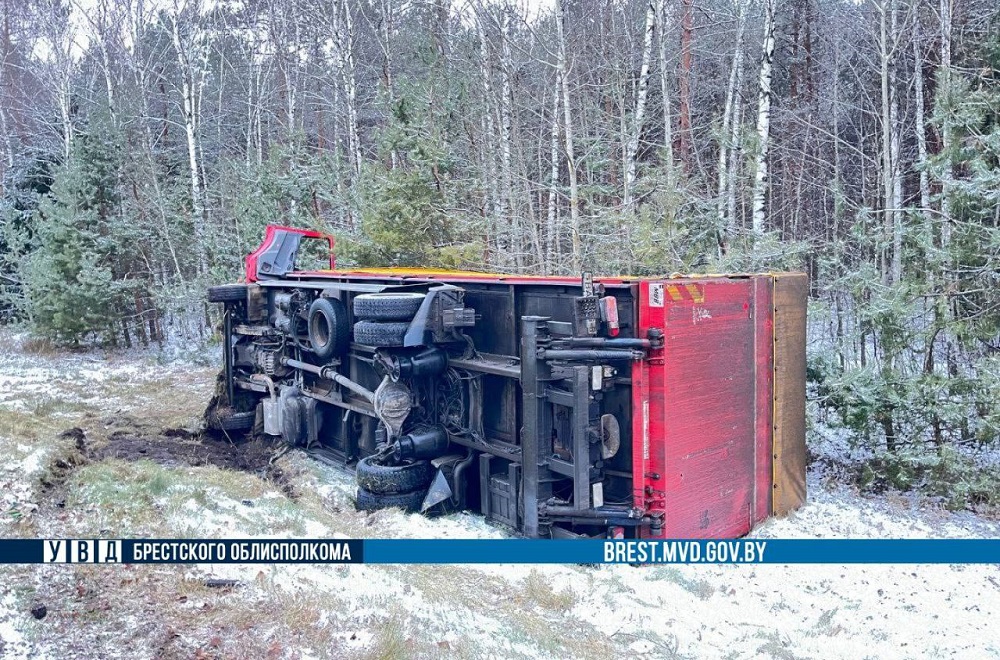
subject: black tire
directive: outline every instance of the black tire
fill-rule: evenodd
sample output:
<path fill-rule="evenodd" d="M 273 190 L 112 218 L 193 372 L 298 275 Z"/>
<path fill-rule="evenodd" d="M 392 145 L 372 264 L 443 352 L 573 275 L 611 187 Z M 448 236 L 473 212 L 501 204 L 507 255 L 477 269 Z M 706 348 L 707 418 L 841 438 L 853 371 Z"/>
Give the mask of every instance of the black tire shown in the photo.
<path fill-rule="evenodd" d="M 396 466 L 387 466 L 374 463 L 371 455 L 360 460 L 356 466 L 355 470 L 357 482 L 360 487 L 372 493 L 380 495 L 398 494 L 410 492 L 417 490 L 425 490 L 432 480 L 434 475 L 434 468 L 428 461 L 423 460 Z"/>
<path fill-rule="evenodd" d="M 340 300 L 332 298 L 317 298 L 310 306 L 308 316 L 308 336 L 313 349 L 317 357 L 323 360 L 327 360 L 337 355 L 343 354 L 347 350 L 349 343 L 350 326 L 345 305 Z"/>
<path fill-rule="evenodd" d="M 256 418 L 256 410 L 245 412 L 234 412 L 230 410 L 217 410 L 207 416 L 208 425 L 212 430 L 231 432 L 242 432 L 251 430 L 254 427 Z"/>
<path fill-rule="evenodd" d="M 408 321 L 412 319 L 425 299 L 425 294 L 412 292 L 399 292 L 395 293 L 382 293 L 364 294 L 356 296 L 353 301 L 353 309 L 356 319 L 382 321 Z"/>
<path fill-rule="evenodd" d="M 372 511 L 389 508 L 400 508 L 407 512 L 415 512 L 419 511 L 425 497 L 425 492 L 420 491 L 398 494 L 379 494 L 373 493 L 363 488 L 359 488 L 356 497 L 356 510 L 361 511 Z"/>
<path fill-rule="evenodd" d="M 224 285 L 209 287 L 207 294 L 208 302 L 215 303 L 245 302 L 247 298 L 248 287 L 243 284 L 233 284 L 231 285 Z"/>
<path fill-rule="evenodd" d="M 409 327 L 409 322 L 387 322 L 359 321 L 354 326 L 354 341 L 359 344 L 376 347 L 403 347 L 405 335 Z"/>

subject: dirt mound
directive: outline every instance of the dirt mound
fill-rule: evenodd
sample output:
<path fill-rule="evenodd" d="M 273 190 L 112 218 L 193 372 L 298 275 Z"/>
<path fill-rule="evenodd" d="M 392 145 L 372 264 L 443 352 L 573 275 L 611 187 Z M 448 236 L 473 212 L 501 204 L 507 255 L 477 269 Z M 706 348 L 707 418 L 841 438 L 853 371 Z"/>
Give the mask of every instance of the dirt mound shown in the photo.
<path fill-rule="evenodd" d="M 276 454 L 277 446 L 257 441 L 235 444 L 175 429 L 167 429 L 155 434 L 130 432 L 121 430 L 110 433 L 107 443 L 90 451 L 88 456 L 93 460 L 115 459 L 129 461 L 148 460 L 169 467 L 214 465 L 221 468 L 252 472 L 262 472 L 267 470 L 270 460 Z"/>
<path fill-rule="evenodd" d="M 172 468 L 210 466 L 255 474 L 276 484 L 290 498 L 297 497 L 288 477 L 274 462 L 286 449 L 285 444 L 258 438 L 235 443 L 209 434 L 174 428 L 157 428 L 128 417 L 120 416 L 101 420 L 108 432 L 104 440 L 91 441 L 84 429 L 75 427 L 62 432 L 62 437 L 73 439 L 81 459 L 73 463 L 94 462 L 111 459 L 126 461 L 148 460 L 163 466 Z"/>

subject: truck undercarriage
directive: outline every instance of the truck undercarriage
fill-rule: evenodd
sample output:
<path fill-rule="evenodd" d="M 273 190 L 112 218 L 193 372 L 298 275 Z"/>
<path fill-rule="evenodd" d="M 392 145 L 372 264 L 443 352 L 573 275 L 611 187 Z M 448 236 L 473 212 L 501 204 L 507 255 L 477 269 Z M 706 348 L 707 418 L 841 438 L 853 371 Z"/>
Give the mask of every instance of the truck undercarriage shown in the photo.
<path fill-rule="evenodd" d="M 271 226 L 261 246 L 247 258 L 246 283 L 210 288 L 209 301 L 223 303 L 224 396 L 208 423 L 231 433 L 251 431 L 279 438 L 356 469 L 359 509 L 397 507 L 428 512 L 470 509 L 529 537 L 588 536 L 696 538 L 739 536 L 768 516 L 796 507 L 804 497 L 804 276 L 769 274 L 666 279 L 529 277 L 407 269 L 335 270 L 331 238 L 319 233 Z M 304 271 L 295 262 L 308 243 L 329 255 L 329 267 Z"/>

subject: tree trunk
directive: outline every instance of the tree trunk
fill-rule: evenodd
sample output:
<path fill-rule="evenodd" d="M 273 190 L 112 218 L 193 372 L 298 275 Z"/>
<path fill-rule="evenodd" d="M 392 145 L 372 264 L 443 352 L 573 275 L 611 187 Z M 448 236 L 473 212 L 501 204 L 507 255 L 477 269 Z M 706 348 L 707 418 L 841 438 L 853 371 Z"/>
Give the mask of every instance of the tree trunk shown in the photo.
<path fill-rule="evenodd" d="M 10 0 L 3 0 L 3 25 L 0 34 L 0 85 L 0 131 L 2 135 L 4 150 L 4 157 L 2 162 L 5 167 L 0 167 L 0 197 L 5 196 L 6 171 L 14 168 L 15 161 L 14 146 L 11 133 L 13 120 L 8 121 L 8 102 L 13 108 L 13 86 L 8 73 L 8 63 L 12 53 L 12 47 L 10 29 Z"/>
<path fill-rule="evenodd" d="M 898 171 L 899 146 L 897 125 L 898 121 L 898 105 L 895 80 L 895 46 L 898 16 L 897 0 L 884 0 L 879 7 L 880 28 L 879 49 L 881 76 L 882 131 L 881 135 L 884 226 L 886 237 L 891 239 L 892 255 L 883 255 L 883 281 L 891 284 L 899 281 L 901 274 L 901 260 L 902 228 L 900 218 L 901 183 Z"/>
<path fill-rule="evenodd" d="M 692 137 L 691 132 L 691 98 L 692 52 L 693 28 L 693 0 L 681 0 L 682 8 L 680 60 L 680 69 L 678 82 L 679 102 L 678 147 L 684 172 L 690 172 L 691 168 Z"/>
<path fill-rule="evenodd" d="M 759 73 L 759 89 L 757 131 L 759 143 L 757 148 L 752 213 L 752 231 L 755 236 L 760 236 L 764 233 L 765 219 L 765 203 L 768 184 L 768 155 L 770 132 L 770 115 L 772 95 L 772 69 L 775 45 L 774 26 L 776 0 L 765 0 L 764 33 L 762 55 Z"/>
<path fill-rule="evenodd" d="M 668 188 L 673 188 L 674 168 L 674 153 L 672 121 L 670 106 L 670 89 L 668 65 L 668 57 L 666 31 L 666 13 L 665 0 L 656 0 L 656 8 L 657 12 L 656 21 L 658 35 L 660 80 L 661 90 L 665 154 L 667 181 Z"/>
<path fill-rule="evenodd" d="M 632 125 L 626 149 L 624 167 L 625 171 L 624 184 L 623 204 L 626 215 L 634 214 L 634 194 L 633 189 L 636 181 L 638 152 L 644 121 L 648 87 L 648 81 L 652 50 L 652 41 L 655 24 L 655 3 L 650 0 L 646 14 L 646 18 L 642 61 L 636 93 L 635 105 Z"/>
<path fill-rule="evenodd" d="M 96 34 L 102 72 L 104 77 L 109 116 L 112 126 L 118 126 L 114 83 L 112 79 L 111 63 L 107 41 L 107 33 L 106 8 L 102 6 L 99 10 L 101 14 L 98 22 L 91 21 Z"/>
<path fill-rule="evenodd" d="M 559 235 L 557 227 L 559 160 L 559 112 L 560 80 L 558 72 L 555 77 L 555 84 L 552 91 L 552 109 L 550 137 L 550 166 L 547 215 L 546 248 L 544 270 L 544 274 L 551 274 L 559 241 Z"/>
<path fill-rule="evenodd" d="M 558 17 L 557 21 L 559 45 L 557 67 L 562 90 L 564 119 L 564 135 L 570 185 L 570 209 L 571 219 L 572 265 L 573 275 L 582 272 L 582 252 L 581 229 L 579 209 L 579 194 L 577 177 L 572 115 L 569 86 L 565 31 L 565 12 L 562 0 L 557 0 L 557 9 Z"/>
<path fill-rule="evenodd" d="M 348 135 L 348 151 L 355 182 L 361 177 L 362 159 L 358 126 L 357 86 L 355 68 L 353 16 L 347 0 L 333 0 L 333 42 L 338 73 L 345 94 L 346 116 Z"/>
<path fill-rule="evenodd" d="M 204 275 L 209 271 L 204 241 L 205 235 L 205 209 L 204 205 L 198 146 L 198 125 L 199 119 L 198 92 L 195 88 L 196 81 L 190 57 L 191 51 L 191 44 L 182 41 L 179 22 L 181 17 L 172 15 L 171 35 L 181 75 L 181 94 L 188 158 L 189 175 L 192 199 L 192 210 L 191 217 L 194 230 L 195 248 L 199 274 Z"/>
<path fill-rule="evenodd" d="M 730 150 L 736 147 L 737 125 L 735 117 L 742 77 L 743 45 L 746 0 L 737 0 L 737 21 L 734 51 L 725 101 L 719 140 L 719 150 L 717 180 L 717 206 L 719 249 L 721 255 L 726 252 L 729 240 L 735 230 L 733 217 L 727 217 L 731 187 L 729 177 L 731 170 Z M 731 205 L 735 207 L 735 194 L 732 194 L 733 201 Z"/>
<path fill-rule="evenodd" d="M 519 272 L 523 269 L 524 239 L 519 214 L 514 207 L 512 160 L 513 111 L 512 107 L 513 79 L 513 66 L 509 32 L 509 12 L 505 7 L 501 12 L 499 23 L 501 66 L 501 90 L 500 107 L 502 191 L 502 221 L 511 236 L 509 246 L 514 258 L 515 265 Z"/>
<path fill-rule="evenodd" d="M 483 134 L 481 153 L 488 179 L 487 184 L 487 204 L 490 208 L 493 237 L 496 243 L 494 252 L 498 255 L 508 255 L 505 245 L 506 228 L 502 221 L 504 211 L 500 177 L 501 166 L 497 162 L 497 147 L 496 119 L 494 113 L 495 101 L 493 89 L 491 64 L 493 60 L 490 52 L 487 29 L 483 16 L 477 16 L 480 41 L 480 76 L 483 87 L 483 108 L 481 121 Z"/>
<path fill-rule="evenodd" d="M 739 166 L 743 152 L 743 148 L 737 148 L 740 142 L 739 134 L 743 123 L 744 104 L 738 101 L 735 105 L 733 118 L 730 128 L 729 156 L 727 182 L 727 232 L 729 240 L 736 233 L 740 226 L 737 222 L 738 215 L 737 210 L 737 199 Z M 742 72 L 738 77 L 737 89 L 742 89 Z"/>
<path fill-rule="evenodd" d="M 915 129 L 918 154 L 919 184 L 921 213 L 926 220 L 930 218 L 930 191 L 929 174 L 927 170 L 928 155 L 926 137 L 925 101 L 924 96 L 923 73 L 924 56 L 921 44 L 921 27 L 919 14 L 915 12 L 912 34 L 912 45 L 914 60 Z M 931 236 L 929 230 L 926 235 Z"/>
<path fill-rule="evenodd" d="M 941 234 L 941 246 L 945 251 L 949 248 L 951 240 L 951 207 L 949 198 L 951 183 L 954 175 L 950 151 L 952 140 L 950 120 L 945 120 L 941 132 L 941 151 L 945 154 L 944 163 L 944 171 L 941 183 L 941 213 L 942 217 Z M 940 0 L 940 59 L 941 73 L 940 80 L 945 94 L 951 95 L 952 37 L 952 13 L 953 7 L 952 0 Z"/>

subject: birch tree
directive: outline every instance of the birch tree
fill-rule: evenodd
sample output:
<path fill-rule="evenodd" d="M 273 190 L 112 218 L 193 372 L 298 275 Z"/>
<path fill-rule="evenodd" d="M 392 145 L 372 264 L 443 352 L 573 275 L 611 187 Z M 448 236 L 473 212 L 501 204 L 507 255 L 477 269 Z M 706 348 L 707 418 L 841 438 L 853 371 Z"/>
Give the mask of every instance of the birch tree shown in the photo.
<path fill-rule="evenodd" d="M 624 181 L 623 206 L 627 215 L 634 214 L 635 210 L 633 197 L 636 178 L 637 160 L 640 141 L 644 123 L 647 98 L 649 74 L 652 54 L 653 35 L 656 22 L 656 9 L 655 0 L 650 0 L 647 6 L 641 66 L 638 80 L 631 128 L 624 156 Z"/>
<path fill-rule="evenodd" d="M 758 140 L 753 194 L 752 217 L 752 231 L 755 236 L 763 235 L 765 223 L 765 206 L 768 184 L 768 152 L 769 148 L 772 93 L 772 72 L 775 44 L 775 12 L 776 0 L 764 0 L 764 29 L 762 54 L 759 70 L 759 91 L 757 125 L 757 136 Z"/>
<path fill-rule="evenodd" d="M 679 148 L 679 154 L 685 173 L 691 170 L 692 135 L 691 130 L 691 80 L 693 73 L 693 62 L 692 47 L 694 27 L 694 5 L 693 0 L 681 0 L 682 11 L 681 19 L 680 64 L 678 79 L 678 99 L 679 103 L 677 136 Z"/>
<path fill-rule="evenodd" d="M 508 7 L 500 7 L 499 25 L 501 86 L 499 103 L 500 115 L 500 145 L 502 181 L 503 190 L 501 220 L 508 229 L 511 237 L 510 248 L 515 260 L 515 266 L 519 271 L 523 266 L 523 248 L 521 244 L 520 218 L 513 201 L 514 187 L 512 159 L 514 123 L 513 98 L 513 83 L 514 69 L 510 39 L 510 12 Z"/>
<path fill-rule="evenodd" d="M 492 223 L 493 237 L 496 242 L 496 253 L 504 254 L 503 241 L 504 227 L 502 223 L 504 212 L 503 196 L 499 178 L 500 167 L 497 161 L 497 139 L 495 111 L 496 101 L 493 87 L 492 63 L 494 59 L 490 51 L 488 32 L 484 10 L 477 10 L 476 15 L 479 40 L 479 67 L 482 90 L 481 128 L 483 147 L 480 151 L 483 170 L 487 173 L 486 190 L 487 199 L 486 203 L 490 210 Z"/>
<path fill-rule="evenodd" d="M 544 267 L 544 274 L 550 274 L 556 259 L 556 251 L 559 244 L 558 217 L 559 177 L 560 155 L 559 147 L 560 129 L 559 113 L 560 83 L 559 72 L 555 74 L 551 94 L 550 132 L 549 153 L 549 178 L 546 223 L 546 243 Z"/>
<path fill-rule="evenodd" d="M 888 283 L 898 282 L 901 274 L 902 227 L 901 222 L 901 180 L 899 170 L 898 102 L 896 91 L 895 58 L 898 11 L 897 0 L 885 0 L 876 8 L 879 15 L 879 49 L 881 96 L 881 153 L 885 234 L 891 241 L 891 256 L 883 255 L 883 278 Z"/>
<path fill-rule="evenodd" d="M 180 76 L 180 95 L 185 132 L 192 203 L 191 214 L 199 274 L 208 274 L 208 261 L 205 240 L 206 234 L 207 212 L 204 196 L 199 135 L 201 120 L 201 100 L 207 76 L 207 35 L 202 25 L 201 6 L 199 2 L 183 5 L 176 2 L 172 12 L 164 14 L 174 49 Z"/>
<path fill-rule="evenodd" d="M 567 48 L 565 30 L 566 17 L 563 0 L 556 0 L 557 12 L 558 54 L 557 64 L 558 80 L 561 88 L 564 119 L 563 129 L 570 187 L 570 201 L 572 259 L 571 264 L 574 275 L 582 271 L 582 248 L 579 206 L 579 190 L 576 170 L 577 166 L 573 133 L 573 121 L 569 82 L 569 68 L 567 60 Z"/>
<path fill-rule="evenodd" d="M 286 138 L 289 144 L 293 144 L 297 139 L 297 133 L 300 122 L 301 88 L 302 69 L 301 64 L 303 51 L 302 44 L 302 20 L 296 11 L 293 3 L 270 2 L 268 6 L 268 39 L 276 60 L 277 69 L 281 78 L 280 88 L 284 103 L 283 113 L 285 117 Z"/>
<path fill-rule="evenodd" d="M 656 26 L 659 55 L 659 70 L 664 138 L 664 148 L 668 188 L 673 188 L 674 168 L 675 163 L 674 158 L 671 104 L 670 100 L 671 96 L 667 33 L 667 21 L 666 0 L 656 0 Z"/>
<path fill-rule="evenodd" d="M 731 198 L 735 204 L 735 181 L 732 180 L 733 170 L 731 150 L 735 149 L 739 123 L 737 118 L 742 75 L 744 48 L 745 11 L 747 0 L 736 0 L 736 28 L 735 43 L 726 94 L 720 131 L 717 173 L 717 198 L 718 230 L 720 234 L 720 251 L 725 252 L 729 237 L 735 232 L 734 219 L 729 202 Z"/>
<path fill-rule="evenodd" d="M 111 49 L 117 46 L 116 30 L 121 21 L 116 11 L 117 5 L 113 9 L 109 0 L 101 0 L 92 13 L 83 12 L 90 24 L 92 41 L 97 47 L 101 71 L 104 79 L 109 116 L 113 126 L 117 126 L 116 87 L 111 60 Z M 78 9 L 83 5 L 77 4 Z"/>
<path fill-rule="evenodd" d="M 952 61 L 952 20 L 953 0 L 940 0 L 939 8 L 940 30 L 940 53 L 939 84 L 943 89 L 946 95 L 951 93 Z M 951 223 L 950 188 L 954 175 L 950 157 L 946 157 L 943 176 L 941 178 L 941 212 L 942 220 L 940 238 L 942 248 L 946 250 L 951 243 Z M 946 154 L 950 152 L 952 141 L 950 126 L 946 123 L 940 133 L 941 151 Z"/>
<path fill-rule="evenodd" d="M 349 0 L 332 0 L 331 27 L 331 39 L 338 79 L 343 93 L 348 136 L 348 152 L 352 171 L 356 180 L 360 178 L 363 163 L 358 124 L 358 94 L 354 46 L 355 39 L 353 18 Z M 339 112 L 339 108 L 335 107 L 334 112 Z"/>
<path fill-rule="evenodd" d="M 3 165 L 7 166 L 0 169 L 0 196 L 4 191 L 4 173 L 14 168 L 15 149 L 14 145 L 13 108 L 14 89 L 13 78 L 13 62 L 14 48 L 11 9 L 11 0 L 3 0 L 3 23 L 0 27 L 0 131 L 2 135 L 4 150 Z"/>
<path fill-rule="evenodd" d="M 922 39 L 921 23 L 918 11 L 914 11 L 914 20 L 911 35 L 911 41 L 914 64 L 913 76 L 914 88 L 915 121 L 914 128 L 918 152 L 917 161 L 919 176 L 920 208 L 924 218 L 930 218 L 931 195 L 928 168 L 928 153 L 926 137 L 926 126 L 923 72 L 925 60 Z"/>
<path fill-rule="evenodd" d="M 46 81 L 56 101 L 59 115 L 59 131 L 62 143 L 63 159 L 69 161 L 76 130 L 73 109 L 73 79 L 77 69 L 76 51 L 78 44 L 76 30 L 69 17 L 70 9 L 59 0 L 44 0 L 43 25 L 41 42 L 45 65 L 41 70 L 42 76 Z"/>

